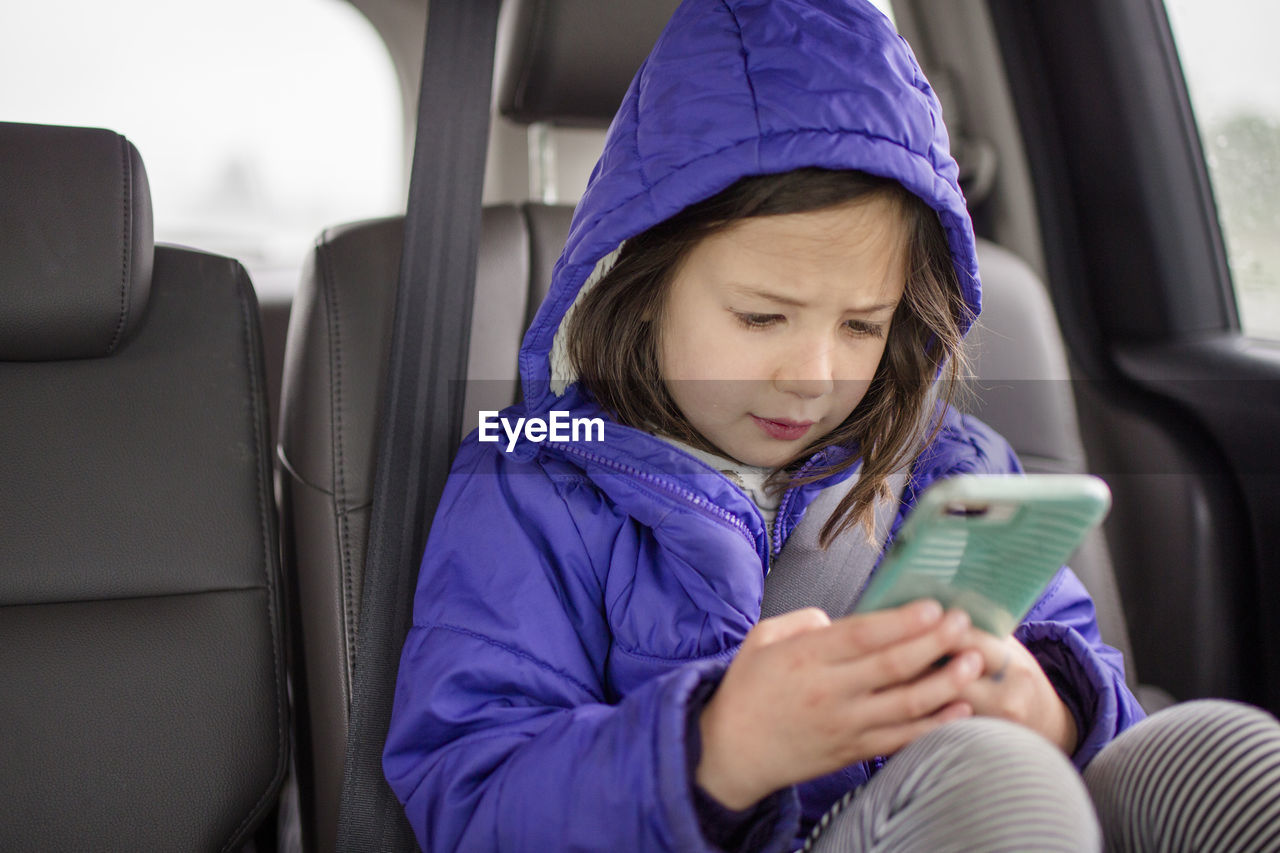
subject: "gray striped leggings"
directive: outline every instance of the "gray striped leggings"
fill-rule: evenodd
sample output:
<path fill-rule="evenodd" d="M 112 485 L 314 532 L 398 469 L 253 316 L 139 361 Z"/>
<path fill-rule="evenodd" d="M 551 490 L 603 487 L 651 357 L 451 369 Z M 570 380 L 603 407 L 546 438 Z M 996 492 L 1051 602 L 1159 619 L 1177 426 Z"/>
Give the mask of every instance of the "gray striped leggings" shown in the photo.
<path fill-rule="evenodd" d="M 990 718 L 973 718 L 946 725 L 904 748 L 869 782 L 837 804 L 815 829 L 804 849 L 816 851 L 1090 851 L 1104 848 L 1114 851 L 1280 851 L 1280 724 L 1273 716 L 1250 706 L 1219 700 L 1202 700 L 1173 706 L 1126 731 L 1093 759 L 1082 777 L 1055 747 L 1026 728 Z"/>

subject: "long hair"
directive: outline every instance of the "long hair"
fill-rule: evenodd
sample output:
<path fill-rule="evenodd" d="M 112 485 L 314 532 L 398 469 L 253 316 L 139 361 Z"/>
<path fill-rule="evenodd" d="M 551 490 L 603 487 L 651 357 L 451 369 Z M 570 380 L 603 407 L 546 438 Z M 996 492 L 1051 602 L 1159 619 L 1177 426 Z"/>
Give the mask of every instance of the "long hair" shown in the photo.
<path fill-rule="evenodd" d="M 903 296 L 893 315 L 883 355 L 865 395 L 845 421 L 776 470 L 768 484 L 775 490 L 822 479 L 862 461 L 859 479 L 824 525 L 819 541 L 824 548 L 834 536 L 860 524 L 872 535 L 874 501 L 888 496 L 887 479 L 892 472 L 911 463 L 940 427 L 941 402 L 949 405 L 965 366 L 960 341 L 972 314 L 962 296 L 944 232 L 936 212 L 895 181 L 858 172 L 807 168 L 785 173 L 744 178 L 713 197 L 693 205 L 626 242 L 613 267 L 582 299 L 568 322 L 568 353 L 582 384 L 619 423 L 667 435 L 713 453 L 722 453 L 691 426 L 670 396 L 659 370 L 659 329 L 671 283 L 684 258 L 699 241 L 745 218 L 815 211 L 879 196 L 892 202 L 906 228 L 906 279 Z M 857 451 L 839 462 L 799 472 L 803 462 L 830 445 Z"/>

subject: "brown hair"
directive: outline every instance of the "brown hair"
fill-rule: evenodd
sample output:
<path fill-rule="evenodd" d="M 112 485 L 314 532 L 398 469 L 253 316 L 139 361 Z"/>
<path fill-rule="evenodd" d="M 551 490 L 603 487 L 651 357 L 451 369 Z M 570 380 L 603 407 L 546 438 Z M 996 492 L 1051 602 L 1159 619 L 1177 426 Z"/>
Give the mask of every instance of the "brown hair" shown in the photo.
<path fill-rule="evenodd" d="M 893 315 L 883 356 L 865 395 L 848 418 L 774 473 L 769 487 L 782 488 L 823 479 L 856 463 L 859 455 L 798 475 L 800 465 L 818 451 L 834 445 L 858 448 L 864 464 L 859 479 L 823 527 L 819 541 L 825 547 L 834 536 L 861 523 L 872 536 L 874 500 L 888 496 L 887 475 L 911 462 L 941 425 L 935 411 L 935 388 L 941 388 L 944 401 L 949 404 L 962 371 L 961 332 L 973 315 L 963 299 L 943 229 L 935 211 L 897 182 L 859 172 L 806 168 L 787 173 L 743 178 L 719 194 L 687 208 L 626 242 L 613 267 L 582 299 L 568 322 L 569 355 L 583 385 L 620 423 L 668 435 L 702 449 L 722 454 L 692 427 L 671 398 L 659 372 L 658 330 L 670 285 L 685 256 L 700 240 L 744 218 L 816 211 L 878 196 L 891 200 L 906 227 L 906 279 L 903 297 Z"/>

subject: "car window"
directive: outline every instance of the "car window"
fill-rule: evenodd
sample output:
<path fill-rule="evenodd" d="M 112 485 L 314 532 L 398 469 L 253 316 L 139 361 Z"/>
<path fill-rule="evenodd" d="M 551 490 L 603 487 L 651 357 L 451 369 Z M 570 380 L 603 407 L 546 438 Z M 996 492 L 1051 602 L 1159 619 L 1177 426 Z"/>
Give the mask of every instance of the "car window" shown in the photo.
<path fill-rule="evenodd" d="M 229 255 L 243 261 L 260 293 L 287 294 L 296 286 L 299 268 L 315 236 L 327 225 L 402 211 L 406 186 L 400 93 L 389 55 L 372 25 L 345 0 L 225 0 L 212 4 L 173 3 L 162 0 L 53 0 L 47 3 L 8 4 L 0 18 L 0 120 L 106 127 L 126 135 L 141 152 L 151 184 L 157 239 Z"/>
<path fill-rule="evenodd" d="M 1268 0 L 1222 0 L 1216 4 L 1196 0 L 1167 0 L 1167 9 L 1197 121 L 1216 200 L 1243 331 L 1255 337 L 1280 338 L 1280 84 L 1280 53 L 1276 51 L 1275 34 L 1280 31 L 1280 5 Z"/>

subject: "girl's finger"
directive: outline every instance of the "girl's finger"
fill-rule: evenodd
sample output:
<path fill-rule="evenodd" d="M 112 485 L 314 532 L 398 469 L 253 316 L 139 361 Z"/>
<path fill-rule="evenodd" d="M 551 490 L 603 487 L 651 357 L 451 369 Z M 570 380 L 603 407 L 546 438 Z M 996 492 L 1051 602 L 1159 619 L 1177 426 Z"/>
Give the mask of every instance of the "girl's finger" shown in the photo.
<path fill-rule="evenodd" d="M 1007 672 L 1013 656 L 1013 649 L 1010 644 L 1017 643 L 1016 639 L 1009 637 L 999 638 L 979 629 L 970 629 L 961 641 L 961 646 L 973 649 L 983 656 L 984 663 L 983 676 L 999 682 Z"/>
<path fill-rule="evenodd" d="M 969 690 L 979 677 L 983 664 L 982 657 L 975 651 L 965 651 L 953 657 L 947 664 L 912 682 L 860 697 L 856 702 L 856 711 L 863 726 L 874 728 L 894 725 L 931 716 L 947 705 L 966 698 Z"/>
<path fill-rule="evenodd" d="M 823 632 L 817 652 L 823 659 L 830 661 L 847 661 L 859 658 L 871 652 L 920 635 L 939 625 L 944 615 L 941 605 L 930 599 L 922 599 L 897 608 L 845 616 L 833 622 L 829 631 Z"/>
<path fill-rule="evenodd" d="M 948 704 L 929 716 L 904 723 L 892 724 L 870 730 L 863 733 L 859 744 L 863 751 L 877 755 L 892 755 L 913 741 L 935 729 L 950 722 L 972 716 L 974 712 L 972 707 L 965 701 L 957 701 Z"/>
<path fill-rule="evenodd" d="M 963 687 L 958 698 L 968 702 L 975 710 L 977 714 L 993 716 L 1006 716 L 1003 712 L 1004 702 L 1008 689 L 1007 683 L 1003 678 L 999 681 L 994 681 L 984 672 L 982 676 Z"/>
<path fill-rule="evenodd" d="M 748 642 L 756 646 L 764 646 L 830 626 L 831 620 L 824 611 L 815 607 L 808 607 L 765 619 L 760 621 L 748 635 Z"/>
<path fill-rule="evenodd" d="M 853 692 L 873 691 L 914 681 L 929 672 L 939 660 L 961 649 L 959 642 L 969 626 L 968 616 L 963 611 L 952 610 L 933 629 L 864 655 L 851 661 L 850 686 Z"/>

